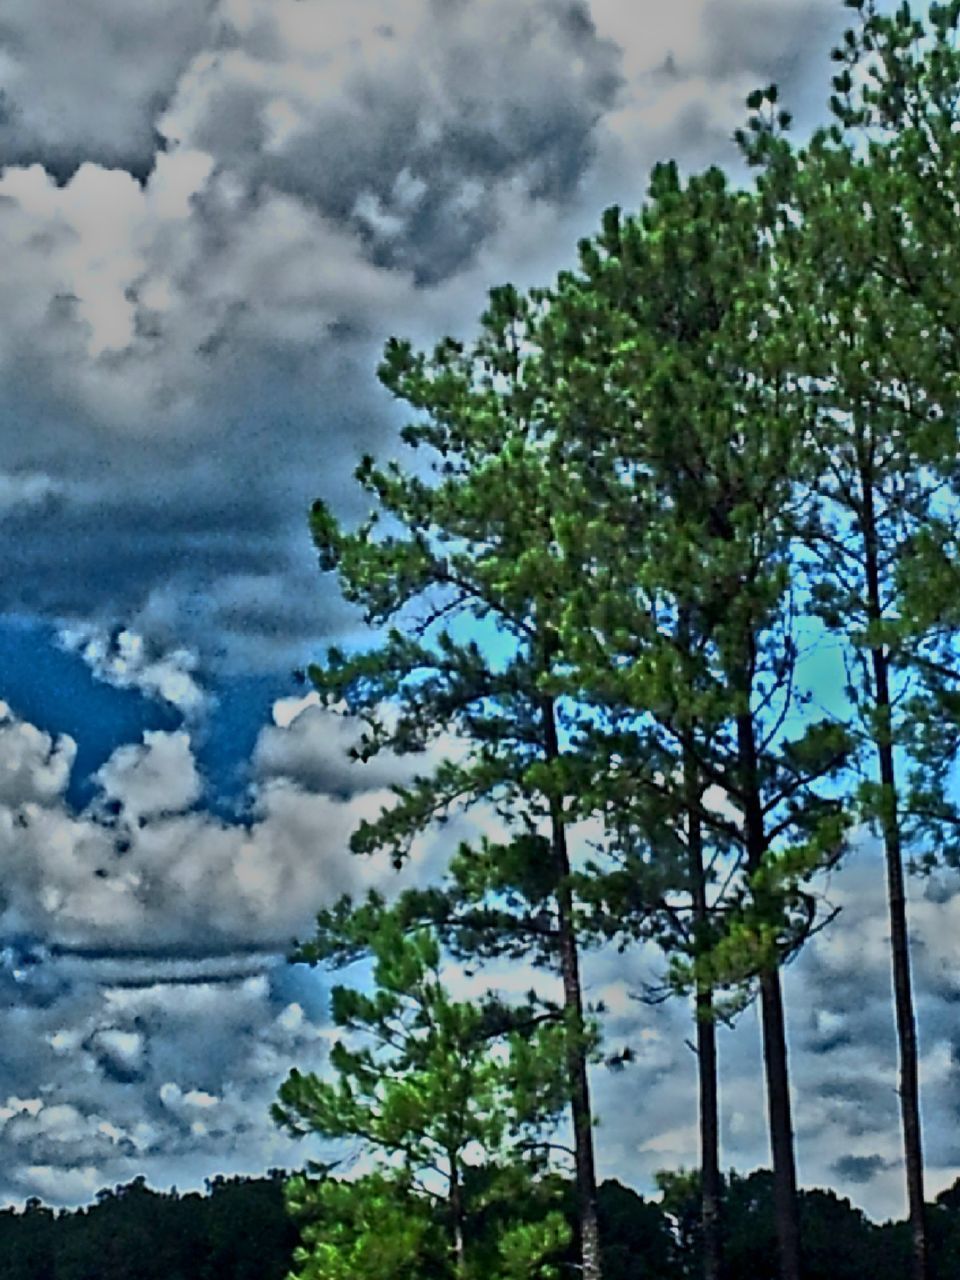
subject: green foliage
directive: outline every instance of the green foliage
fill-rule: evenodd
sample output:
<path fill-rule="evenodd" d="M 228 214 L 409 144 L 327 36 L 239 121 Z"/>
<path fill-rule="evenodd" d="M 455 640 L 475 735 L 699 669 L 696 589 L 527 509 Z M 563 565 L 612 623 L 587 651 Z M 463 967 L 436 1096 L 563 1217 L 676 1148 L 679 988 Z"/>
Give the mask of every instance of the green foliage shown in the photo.
<path fill-rule="evenodd" d="M 340 1039 L 329 1054 L 334 1079 L 293 1071 L 281 1089 L 274 1117 L 294 1133 L 357 1141 L 378 1166 L 374 1174 L 348 1183 L 298 1178 L 290 1185 L 290 1207 L 305 1225 L 297 1275 L 304 1280 L 429 1275 L 516 1280 L 553 1275 L 550 1259 L 568 1240 L 567 1228 L 555 1208 L 556 1187 L 545 1158 L 544 1137 L 567 1102 L 565 1023 L 532 999 L 519 1005 L 505 1005 L 490 995 L 478 1001 L 454 1002 L 441 980 L 439 938 L 428 929 L 405 931 L 403 918 L 370 899 L 355 916 L 340 908 L 347 944 L 362 943 L 375 959 L 371 994 L 339 985 L 331 993 L 334 1022 L 357 1041 L 356 1047 Z"/>
<path fill-rule="evenodd" d="M 956 430 L 960 365 L 956 222 L 960 152 L 960 6 L 933 3 L 925 20 L 903 4 L 891 15 L 865 3 L 836 51 L 832 126 L 819 130 L 804 149 L 767 130 L 750 154 L 763 167 L 759 191 L 776 250 L 775 269 L 785 338 L 808 415 L 807 505 L 798 531 L 810 550 L 806 566 L 813 605 L 828 629 L 843 636 L 848 649 L 848 695 L 858 715 L 858 738 L 865 751 L 890 741 L 908 770 L 895 803 L 904 838 L 930 842 L 952 861 L 956 856 L 957 813 L 944 797 L 958 748 L 956 632 L 958 479 Z M 891 796 L 866 788 L 861 816 L 881 824 L 890 818 Z M 891 707 L 878 706 L 877 660 L 890 670 Z"/>
<path fill-rule="evenodd" d="M 908 1273 L 908 1242 L 901 1223 L 878 1225 L 834 1192 L 815 1189 L 799 1193 L 805 1280 L 895 1280 Z M 775 1225 L 772 1175 L 766 1170 L 757 1170 L 746 1176 L 731 1171 L 725 1180 L 723 1233 L 724 1251 L 730 1276 L 764 1280 L 776 1280 L 779 1274 Z M 699 1216 L 699 1175 L 683 1170 L 662 1172 L 656 1176 L 662 1194 L 661 1209 L 673 1224 L 681 1263 L 677 1275 L 698 1277 L 701 1273 L 701 1228 Z M 938 1278 L 949 1255 L 937 1248 L 934 1273 Z"/>
<path fill-rule="evenodd" d="M 325 1179 L 319 1182 L 302 1175 L 291 1180 L 287 1188 L 288 1206 L 295 1220 L 303 1222 L 302 1239 L 293 1256 L 295 1274 L 303 1280 L 382 1280 L 387 1276 L 403 1280 L 418 1280 L 447 1275 L 445 1239 L 427 1198 L 413 1192 L 406 1179 L 374 1174 L 348 1182 Z"/>
<path fill-rule="evenodd" d="M 960 511 L 957 485 L 958 329 L 956 253 L 960 5 L 932 5 L 926 24 L 904 3 L 891 15 L 880 15 L 873 3 L 856 6 L 861 18 L 836 51 L 832 127 L 819 131 L 807 148 L 795 151 L 775 130 L 761 129 L 746 151 L 766 169 L 759 185 L 781 301 L 782 324 L 799 400 L 805 406 L 808 453 L 797 529 L 812 601 L 825 627 L 842 641 L 847 664 L 848 725 L 865 779 L 857 791 L 861 816 L 882 836 L 887 875 L 905 1162 L 913 1243 L 912 1276 L 928 1280 L 918 1059 L 903 876 L 903 849 L 926 836 L 925 866 L 956 855 L 957 814 L 946 792 L 960 739 L 949 712 L 960 673 L 951 559 Z"/>
<path fill-rule="evenodd" d="M 589 495 L 588 520 L 563 525 L 567 559 L 577 556 L 588 587 L 571 596 L 560 640 L 581 698 L 597 710 L 592 733 L 619 765 L 599 779 L 591 802 L 604 810 L 629 873 L 621 882 L 640 931 L 655 931 L 650 902 L 670 904 L 658 927 L 675 956 L 670 975 L 679 986 L 729 984 L 736 990 L 792 952 L 812 926 L 808 881 L 841 854 L 851 814 L 838 788 L 853 745 L 842 726 L 814 719 L 794 685 L 799 636 L 793 573 L 797 490 L 805 463 L 804 409 L 796 398 L 758 202 L 747 193 L 732 192 L 717 169 L 682 182 L 674 165 L 655 169 L 646 206 L 635 218 L 609 210 L 601 234 L 580 246 L 580 270 L 562 275 L 540 332 L 543 376 L 557 392 L 549 445 L 573 491 Z M 692 816 L 724 866 L 730 892 L 721 902 L 714 887 L 715 926 L 711 931 L 679 928 L 677 896 L 685 887 L 682 833 Z M 635 890 L 642 883 L 655 891 L 644 900 Z M 694 770 L 697 792 L 691 793 L 686 768 Z"/>
<path fill-rule="evenodd" d="M 386 852 L 400 866 L 422 832 L 481 802 L 502 821 L 506 835 L 460 846 L 438 898 L 407 897 L 401 907 L 409 922 L 426 909 L 448 943 L 481 956 L 512 953 L 552 968 L 562 983 L 567 1093 L 573 1126 L 585 1275 L 596 1280 L 595 1182 L 586 1058 L 593 1035 L 584 1014 L 578 963 L 588 914 L 579 911 L 582 875 L 574 876 L 567 828 L 590 813 L 595 779 L 607 762 L 586 749 L 589 710 L 581 705 L 560 640 L 580 558 L 571 556 L 559 526 L 588 508 L 586 487 L 578 490 L 550 456 L 550 432 L 542 429 L 555 410 L 539 371 L 537 334 L 548 306 L 545 294 L 524 296 L 509 286 L 493 290 L 476 339 L 468 346 L 446 338 L 428 355 L 397 339 L 388 343 L 379 375 L 386 387 L 420 415 L 402 434 L 419 456 L 416 469 L 364 460 L 356 475 L 375 507 L 369 520 L 348 534 L 322 505 L 315 509 L 313 526 L 322 568 L 336 570 L 343 597 L 361 606 L 368 624 L 385 628 L 376 647 L 356 654 L 332 650 L 310 673 L 327 706 L 343 705 L 368 724 L 360 754 L 432 750 L 446 758 L 395 792 L 395 802 L 356 830 L 354 852 Z"/>
<path fill-rule="evenodd" d="M 92 1206 L 58 1213 L 33 1200 L 25 1210 L 0 1210 L 0 1280 L 279 1280 L 304 1261 L 294 1254 L 296 1232 L 284 1206 L 284 1181 L 279 1173 L 260 1179 L 214 1179 L 206 1194 L 153 1191 L 142 1180 L 100 1193 Z M 682 1171 L 658 1175 L 662 1201 L 645 1200 L 622 1183 L 607 1181 L 598 1190 L 605 1280 L 630 1280 L 639 1273 L 649 1280 L 693 1280 L 700 1275 L 697 1175 Z M 422 1203 L 399 1179 L 369 1178 L 370 1195 L 357 1198 L 346 1183 L 296 1175 L 288 1181 L 287 1199 L 303 1224 L 313 1221 L 358 1242 L 363 1215 L 368 1212 L 372 1238 L 378 1233 L 373 1205 L 388 1223 L 401 1206 L 408 1221 L 383 1234 L 385 1248 L 401 1239 L 403 1224 L 413 1233 L 422 1229 L 420 1270 L 370 1271 L 378 1279 L 434 1280 L 447 1275 L 440 1222 L 425 1223 Z M 800 1195 L 810 1280 L 899 1280 L 907 1273 L 909 1244 L 904 1222 L 876 1224 L 831 1191 L 809 1190 Z M 771 1278 L 773 1235 L 770 1175 L 764 1170 L 745 1175 L 729 1174 L 725 1234 L 736 1277 Z M 960 1257 L 960 1183 L 941 1193 L 929 1208 L 934 1280 L 953 1280 Z M 575 1258 L 558 1243 L 559 1276 L 566 1275 Z M 485 1225 L 492 1243 L 499 1234 L 498 1219 L 492 1213 Z M 574 1215 L 567 1202 L 563 1217 L 572 1223 Z M 556 1228 L 533 1226 L 533 1235 Z M 497 1277 L 494 1269 L 477 1278 Z M 517 1186 L 517 1199 L 529 1193 Z"/>

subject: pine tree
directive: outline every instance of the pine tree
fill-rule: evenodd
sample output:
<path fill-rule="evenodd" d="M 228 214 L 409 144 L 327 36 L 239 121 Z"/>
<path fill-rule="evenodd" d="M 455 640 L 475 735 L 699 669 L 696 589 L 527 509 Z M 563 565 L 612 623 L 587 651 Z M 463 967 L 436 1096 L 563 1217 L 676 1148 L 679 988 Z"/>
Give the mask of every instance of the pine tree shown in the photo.
<path fill-rule="evenodd" d="M 904 862 L 912 838 L 932 834 L 939 844 L 957 825 L 944 788 L 958 751 L 957 718 L 951 713 L 960 666 L 956 657 L 956 474 L 960 315 L 957 308 L 956 210 L 960 76 L 960 4 L 931 5 L 926 26 L 903 3 L 893 16 L 881 16 L 871 2 L 854 0 L 861 19 L 835 51 L 833 122 L 800 151 L 792 148 L 772 117 L 755 116 L 745 149 L 764 169 L 761 190 L 776 248 L 783 319 L 809 415 L 809 498 L 805 528 L 814 597 L 825 627 L 845 640 L 848 656 L 848 695 L 872 778 L 862 789 L 863 813 L 880 832 L 886 859 L 894 996 L 900 1064 L 900 1099 L 915 1280 L 928 1276 L 916 1020 L 912 988 Z M 757 94 L 757 109 L 771 99 Z"/>
<path fill-rule="evenodd" d="M 739 874 L 739 903 L 727 914 L 722 937 L 691 965 L 674 965 L 703 994 L 734 976 L 755 977 L 760 993 L 782 1277 L 793 1280 L 801 1273 L 786 1041 L 778 967 L 814 926 L 814 901 L 804 882 L 843 850 L 846 814 L 832 781 L 845 765 L 849 744 L 843 731 L 828 722 L 810 722 L 794 685 L 798 646 L 790 521 L 804 444 L 771 295 L 769 260 L 752 197 L 730 192 L 716 169 L 682 184 L 672 164 L 654 172 L 650 202 L 636 219 L 609 211 L 601 236 L 581 246 L 581 271 L 565 276 L 549 308 L 553 337 L 543 347 L 559 351 L 555 382 L 566 372 L 567 402 L 557 437 L 566 475 L 593 498 L 585 526 L 570 517 L 567 535 L 597 567 L 592 579 L 569 602 L 564 644 L 589 704 L 607 707 L 613 725 L 633 727 L 619 750 L 626 776 L 686 824 L 690 849 L 697 850 L 703 825 L 733 850 Z M 703 1077 L 707 1129 L 715 1112 L 713 1084 Z M 705 1133 L 705 1168 L 715 1169 L 715 1135 Z"/>
<path fill-rule="evenodd" d="M 306 1225 L 296 1262 L 301 1280 L 353 1280 L 432 1276 L 454 1280 L 546 1280 L 557 1273 L 551 1261 L 567 1242 L 568 1230 L 556 1202 L 560 1184 L 550 1176 L 540 1142 L 564 1106 L 563 1028 L 531 1002 L 509 1007 L 490 995 L 479 1001 L 455 1002 L 442 982 L 440 941 L 426 929 L 407 934 L 387 909 L 365 915 L 366 943 L 374 959 L 372 992 L 337 985 L 332 992 L 333 1022 L 359 1042 L 337 1041 L 329 1058 L 337 1078 L 328 1080 L 294 1070 L 281 1088 L 275 1118 L 295 1133 L 359 1142 L 376 1169 L 353 1182 L 297 1177 L 290 1186 L 289 1204 Z"/>
<path fill-rule="evenodd" d="M 554 513 L 572 500 L 565 478 L 553 472 L 532 428 L 538 405 L 534 367 L 536 304 L 509 287 L 494 291 L 477 340 L 470 348 L 448 339 L 427 356 L 396 340 L 389 343 L 380 374 L 387 388 L 422 415 L 403 436 L 426 459 L 419 471 L 365 460 L 357 475 L 376 505 L 374 516 L 358 530 L 347 534 L 322 504 L 314 508 L 313 529 L 323 568 L 336 571 L 344 597 L 362 607 L 368 624 L 390 627 L 373 650 L 348 655 L 333 648 L 310 675 L 325 700 L 366 718 L 368 729 L 362 753 L 416 751 L 444 739 L 461 752 L 398 790 L 395 804 L 357 830 L 352 847 L 358 852 L 386 851 L 400 864 L 418 835 L 456 810 L 486 801 L 507 825 L 508 835 L 462 848 L 450 883 L 472 911 L 473 941 L 478 951 L 511 948 L 551 967 L 560 978 L 584 1276 L 598 1280 L 600 1271 L 592 1117 L 587 1060 L 593 1038 L 583 1001 L 570 827 L 583 814 L 579 798 L 594 765 L 576 750 L 578 707 L 567 695 L 558 639 L 566 574 L 553 530 Z M 491 894 L 520 907 L 512 912 L 490 907 Z"/>

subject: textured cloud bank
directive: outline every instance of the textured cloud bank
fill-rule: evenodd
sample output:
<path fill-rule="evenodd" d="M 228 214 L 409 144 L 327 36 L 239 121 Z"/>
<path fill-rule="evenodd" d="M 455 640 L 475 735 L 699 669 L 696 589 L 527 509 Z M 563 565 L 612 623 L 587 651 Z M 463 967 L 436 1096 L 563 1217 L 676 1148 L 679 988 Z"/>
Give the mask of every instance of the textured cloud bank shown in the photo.
<path fill-rule="evenodd" d="M 0 719 L 0 859 L 5 871 L 0 927 L 6 934 L 35 937 L 63 948 L 136 953 L 180 948 L 199 953 L 254 947 L 280 951 L 308 929 L 318 906 L 343 892 L 360 890 L 378 873 L 374 863 L 347 854 L 349 834 L 363 816 L 373 816 L 390 798 L 388 784 L 402 774 L 396 769 L 355 767 L 348 779 L 341 759 L 351 739 L 338 718 L 305 700 L 301 709 L 281 702 L 277 725 L 264 731 L 257 755 L 259 773 L 249 822 L 225 823 L 197 806 L 204 790 L 187 732 L 146 732 L 142 743 L 120 746 L 97 773 L 98 796 L 84 813 L 75 814 L 62 802 L 76 746 L 68 739 L 55 740 L 1 708 Z"/>
<path fill-rule="evenodd" d="M 308 936 L 315 910 L 345 891 L 359 892 L 377 880 L 397 888 L 442 858 L 442 848 L 427 841 L 415 851 L 409 872 L 397 876 L 346 852 L 350 830 L 389 799 L 388 784 L 409 770 L 354 767 L 348 782 L 340 758 L 351 741 L 340 720 L 307 699 L 281 701 L 261 739 L 252 817 L 248 823 L 223 824 L 197 806 L 203 789 L 186 731 L 146 733 L 141 743 L 120 746 L 97 774 L 98 796 L 85 812 L 73 813 L 63 799 L 76 747 L 20 720 L 0 703 L 0 864 L 4 869 L 0 916 L 0 1031 L 8 1048 L 0 1081 L 0 1142 L 5 1172 L 0 1194 L 85 1199 L 99 1186 L 146 1169 L 154 1178 L 201 1178 L 219 1169 L 253 1169 L 304 1158 L 273 1129 L 266 1112 L 278 1082 L 295 1061 L 320 1062 L 325 1013 L 321 986 L 284 964 L 293 937 Z M 291 770 L 308 742 L 313 772 Z"/>
<path fill-rule="evenodd" d="M 0 41 L 3 57 L 3 94 L 0 103 L 0 162 L 6 164 L 40 163 L 58 175 L 67 176 L 84 160 L 144 173 L 151 166 L 157 145 L 155 122 L 199 45 L 208 40 L 214 5 L 207 0 L 156 0 L 148 6 L 131 6 L 120 0 L 97 0 L 81 8 L 67 0 L 50 0 L 40 20 L 33 0 L 8 0 L 4 7 Z"/>
<path fill-rule="evenodd" d="M 11 1199 L 37 1193 L 55 1202 L 88 1200 L 98 1188 L 147 1172 L 153 1182 L 197 1182 L 219 1170 L 252 1172 L 301 1161 L 306 1154 L 274 1131 L 265 1112 L 278 1083 L 294 1061 L 317 1062 L 323 1033 L 268 975 L 258 975 L 234 984 L 155 985 L 131 989 L 75 980 L 47 1004 L 1 1014 L 5 1033 L 16 1031 L 26 1044 L 17 1046 L 4 1073 L 5 1104 L 0 1105 L 0 1138 L 5 1164 L 2 1193 Z"/>
<path fill-rule="evenodd" d="M 472 325 L 490 283 L 549 278 L 610 200 L 636 204 L 651 161 L 674 154 L 689 164 L 736 160 L 729 136 L 749 87 L 776 74 L 792 92 L 809 79 L 827 83 L 826 49 L 840 12 L 825 0 L 783 0 L 759 22 L 755 0 L 683 0 L 671 6 L 625 6 L 606 0 L 355 0 L 225 0 L 204 4 L 165 0 L 141 14 L 114 0 L 95 0 L 80 17 L 66 0 L 50 0 L 41 22 L 28 0 L 13 0 L 0 23 L 0 239 L 6 267 L 0 287 L 0 515 L 9 552 L 6 608 L 110 628 L 120 619 L 168 649 L 184 641 L 235 667 L 284 667 L 299 659 L 308 640 L 346 625 L 315 582 L 304 526 L 305 506 L 319 491 L 349 508 L 345 479 L 360 451 L 383 444 L 396 419 L 371 376 L 382 344 L 393 331 L 423 340 Z"/>

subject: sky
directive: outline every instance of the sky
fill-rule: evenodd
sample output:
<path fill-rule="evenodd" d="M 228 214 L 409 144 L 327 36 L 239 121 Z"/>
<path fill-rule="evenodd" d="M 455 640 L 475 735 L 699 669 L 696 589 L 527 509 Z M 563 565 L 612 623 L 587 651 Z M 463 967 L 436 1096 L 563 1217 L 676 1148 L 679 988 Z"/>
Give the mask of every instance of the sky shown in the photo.
<path fill-rule="evenodd" d="M 399 765 L 347 765 L 351 729 L 313 703 L 294 679 L 295 669 L 358 625 L 316 568 L 305 517 L 319 495 L 347 520 L 361 509 L 350 475 L 362 453 L 390 454 L 403 418 L 374 377 L 383 342 L 394 333 L 423 345 L 470 330 L 491 285 L 547 283 L 611 202 L 637 207 L 652 163 L 673 156 L 687 172 L 712 162 L 743 179 L 732 137 L 750 89 L 775 79 L 802 132 L 821 119 L 831 72 L 827 51 L 845 23 L 840 0 L 352 0 L 159 0 L 5 1 L 0 31 L 0 833 L 0 1201 L 75 1202 L 143 1171 L 154 1185 L 198 1186 L 209 1175 L 298 1165 L 309 1153 L 274 1130 L 267 1108 L 290 1065 L 322 1067 L 331 1037 L 323 978 L 284 962 L 322 904 L 393 876 L 344 852 L 352 826 L 387 802 Z M 830 886 L 844 922 L 818 937 L 786 974 L 801 1181 L 835 1186 L 878 1218 L 903 1212 L 881 867 L 868 841 Z M 599 1170 L 650 1191 L 655 1169 L 696 1163 L 694 1068 L 686 1009 L 636 999 L 661 968 L 655 952 L 589 957 L 588 996 L 606 1001 L 610 1046 L 630 1043 L 637 1060 L 621 1073 L 596 1072 Z M 948 942 L 960 922 L 958 883 L 942 878 L 913 886 L 931 1192 L 960 1175 L 958 975 Z M 724 1164 L 747 1170 L 767 1161 L 756 1015 L 750 1010 L 721 1038 Z M 444 857 L 439 836 L 423 840 L 407 876 L 427 878 Z"/>

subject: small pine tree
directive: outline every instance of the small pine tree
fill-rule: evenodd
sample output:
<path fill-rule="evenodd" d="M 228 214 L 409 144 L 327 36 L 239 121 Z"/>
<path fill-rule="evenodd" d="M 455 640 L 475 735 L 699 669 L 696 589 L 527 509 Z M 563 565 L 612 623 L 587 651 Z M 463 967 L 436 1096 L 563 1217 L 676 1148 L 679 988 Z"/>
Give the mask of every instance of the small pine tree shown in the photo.
<path fill-rule="evenodd" d="M 557 1274 L 552 1261 L 568 1242 L 569 1230 L 556 1202 L 560 1187 L 545 1158 L 544 1137 L 565 1104 L 563 1025 L 533 1000 L 509 1007 L 491 995 L 479 1001 L 455 1002 L 442 981 L 440 942 L 431 930 L 406 931 L 389 909 L 375 910 L 364 909 L 367 947 L 375 960 L 371 993 L 339 985 L 332 992 L 333 1021 L 357 1042 L 337 1041 L 329 1056 L 335 1079 L 292 1071 L 280 1091 L 274 1119 L 294 1133 L 358 1142 L 375 1164 L 373 1172 L 352 1182 L 299 1176 L 290 1183 L 288 1204 L 305 1225 L 296 1260 L 298 1280 L 373 1280 L 437 1276 L 437 1280 L 545 1280 Z"/>

